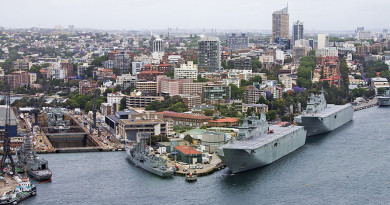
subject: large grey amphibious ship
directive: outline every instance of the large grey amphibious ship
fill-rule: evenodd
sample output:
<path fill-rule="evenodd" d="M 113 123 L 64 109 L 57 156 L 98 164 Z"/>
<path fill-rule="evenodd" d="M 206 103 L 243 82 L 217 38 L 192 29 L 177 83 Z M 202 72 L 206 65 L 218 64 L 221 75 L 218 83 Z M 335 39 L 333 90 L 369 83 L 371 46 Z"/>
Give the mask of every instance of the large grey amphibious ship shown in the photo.
<path fill-rule="evenodd" d="M 132 162 L 139 167 L 152 173 L 162 177 L 172 177 L 174 173 L 174 171 L 173 167 L 167 167 L 167 160 L 160 157 L 152 153 L 146 146 L 145 142 L 148 137 L 145 133 L 141 133 L 139 136 L 140 138 L 138 143 L 134 144 L 131 147 L 128 143 L 126 146 L 126 151 L 131 162 Z"/>
<path fill-rule="evenodd" d="M 385 94 L 382 96 L 378 96 L 378 105 L 381 106 L 390 106 L 390 88 L 387 88 Z"/>
<path fill-rule="evenodd" d="M 321 94 L 317 95 L 312 94 L 310 98 L 305 111 L 299 116 L 295 117 L 295 122 L 299 125 L 304 126 L 307 132 L 307 136 L 312 136 L 321 134 L 332 131 L 348 122 L 352 120 L 354 110 L 351 104 L 348 103 L 344 105 L 327 104 L 323 91 Z"/>
<path fill-rule="evenodd" d="M 227 165 L 232 173 L 237 173 L 261 167 L 267 165 L 292 152 L 305 144 L 306 136 L 306 132 L 302 126 L 298 126 L 285 122 L 270 126 L 266 120 L 264 113 L 262 113 L 260 118 L 256 116 L 252 116 L 244 120 L 243 124 L 239 127 L 239 131 L 236 140 L 233 140 L 219 148 L 216 154 L 218 155 L 225 165 Z"/>

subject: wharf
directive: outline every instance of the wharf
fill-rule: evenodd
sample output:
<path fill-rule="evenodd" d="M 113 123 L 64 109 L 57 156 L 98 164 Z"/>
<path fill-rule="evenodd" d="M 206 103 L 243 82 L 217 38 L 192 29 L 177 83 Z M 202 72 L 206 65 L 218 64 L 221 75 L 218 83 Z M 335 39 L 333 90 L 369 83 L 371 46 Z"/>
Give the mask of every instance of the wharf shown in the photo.
<path fill-rule="evenodd" d="M 354 111 L 358 111 L 364 109 L 376 106 L 378 105 L 378 102 L 376 98 L 367 102 L 364 102 L 358 105 L 353 105 Z"/>
<path fill-rule="evenodd" d="M 184 176 L 188 173 L 193 173 L 195 170 L 198 176 L 205 176 L 211 174 L 216 171 L 222 169 L 226 167 L 221 161 L 215 154 L 213 154 L 212 159 L 211 161 L 210 159 L 210 164 L 206 164 L 194 165 L 195 166 L 200 166 L 204 168 L 200 169 L 190 169 L 189 165 L 182 165 L 178 163 L 177 164 L 179 168 L 179 170 L 174 172 L 176 173 L 175 174 L 180 176 Z M 176 162 L 172 161 L 168 161 L 168 166 L 174 166 Z M 184 171 L 185 168 L 188 171 Z"/>

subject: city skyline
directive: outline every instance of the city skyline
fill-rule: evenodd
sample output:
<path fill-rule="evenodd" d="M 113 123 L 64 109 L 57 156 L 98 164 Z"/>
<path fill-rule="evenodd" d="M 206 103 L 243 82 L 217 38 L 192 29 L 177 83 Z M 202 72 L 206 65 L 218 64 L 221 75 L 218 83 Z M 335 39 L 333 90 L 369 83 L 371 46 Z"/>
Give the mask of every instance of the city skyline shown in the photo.
<path fill-rule="evenodd" d="M 56 25 L 62 25 L 65 29 L 69 25 L 75 25 L 75 28 L 89 28 L 109 30 L 124 30 L 161 29 L 171 28 L 190 29 L 197 28 L 225 30 L 231 29 L 271 31 L 272 27 L 272 13 L 286 7 L 287 1 L 272 2 L 245 0 L 239 5 L 233 0 L 208 2 L 201 0 L 196 3 L 185 1 L 170 0 L 166 1 L 157 1 L 153 0 L 145 1 L 134 0 L 130 2 L 125 1 L 108 4 L 102 1 L 93 1 L 89 0 L 80 2 L 72 0 L 63 2 L 40 0 L 39 1 L 3 2 L 3 11 L 0 15 L 0 26 L 12 28 L 28 28 L 33 27 L 52 28 Z M 374 0 L 369 4 L 350 0 L 344 1 L 338 1 L 332 0 L 328 1 L 288 0 L 290 23 L 298 20 L 304 22 L 307 31 L 351 31 L 359 26 L 363 26 L 367 29 L 379 29 L 388 28 L 386 18 L 375 18 L 379 16 L 386 16 L 386 7 L 390 6 L 390 2 L 382 0 Z M 364 9 L 365 15 L 360 14 Z"/>

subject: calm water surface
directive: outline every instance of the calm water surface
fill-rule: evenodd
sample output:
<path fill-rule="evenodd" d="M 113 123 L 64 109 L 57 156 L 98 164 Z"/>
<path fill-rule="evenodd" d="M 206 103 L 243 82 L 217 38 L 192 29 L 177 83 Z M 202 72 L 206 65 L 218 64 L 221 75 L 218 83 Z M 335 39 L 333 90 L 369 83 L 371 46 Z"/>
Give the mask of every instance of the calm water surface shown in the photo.
<path fill-rule="evenodd" d="M 49 161 L 49 165 L 53 173 L 52 183 L 37 184 L 38 195 L 22 203 L 26 204 L 176 204 L 347 204 L 390 204 L 390 108 L 381 108 L 375 107 L 354 113 L 354 120 L 342 127 L 328 134 L 308 139 L 303 147 L 266 167 L 234 175 L 230 174 L 228 168 L 208 176 L 200 177 L 196 183 L 186 183 L 183 177 L 177 176 L 171 179 L 162 179 L 136 167 L 126 160 L 126 152 L 120 152 L 59 154 L 41 155 Z"/>

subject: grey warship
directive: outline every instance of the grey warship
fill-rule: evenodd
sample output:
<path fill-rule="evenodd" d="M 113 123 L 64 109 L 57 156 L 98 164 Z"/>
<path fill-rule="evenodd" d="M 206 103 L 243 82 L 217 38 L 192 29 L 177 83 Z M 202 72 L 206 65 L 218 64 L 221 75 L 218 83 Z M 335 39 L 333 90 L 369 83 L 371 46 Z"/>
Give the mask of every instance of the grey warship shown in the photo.
<path fill-rule="evenodd" d="M 386 91 L 383 96 L 378 96 L 378 105 L 381 106 L 390 106 L 390 88 L 388 88 L 390 87 L 386 88 Z"/>
<path fill-rule="evenodd" d="M 127 144 L 126 147 L 126 152 L 128 155 L 129 160 L 137 166 L 152 173 L 162 177 L 172 177 L 174 173 L 174 171 L 173 167 L 167 167 L 167 160 L 155 155 L 147 148 L 146 147 L 146 138 L 151 137 L 144 133 L 141 133 L 137 136 L 139 136 L 139 142 L 132 145 Z"/>
<path fill-rule="evenodd" d="M 305 144 L 306 136 L 306 132 L 302 126 L 298 126 L 285 122 L 270 126 L 266 120 L 265 114 L 262 112 L 260 118 L 254 115 L 248 118 L 245 118 L 243 124 L 239 127 L 239 131 L 236 140 L 230 142 L 218 148 L 216 154 L 218 155 L 225 165 L 227 165 L 232 173 L 237 173 L 261 167 L 267 165 L 292 152 Z"/>
<path fill-rule="evenodd" d="M 18 159 L 17 166 L 23 170 L 26 166 L 27 170 L 27 173 L 36 179 L 42 181 L 51 179 L 52 175 L 51 171 L 48 167 L 48 161 L 42 158 L 38 157 L 33 149 L 31 144 L 31 140 L 29 136 L 26 136 L 23 145 L 16 150 L 16 155 Z"/>
<path fill-rule="evenodd" d="M 323 90 L 320 95 L 316 95 L 312 94 L 310 98 L 305 111 L 299 116 L 295 117 L 295 122 L 299 125 L 304 126 L 307 131 L 307 136 L 312 136 L 321 134 L 326 133 L 332 131 L 348 122 L 352 120 L 354 110 L 351 104 L 349 103 L 342 105 L 327 104 L 325 98 Z"/>

